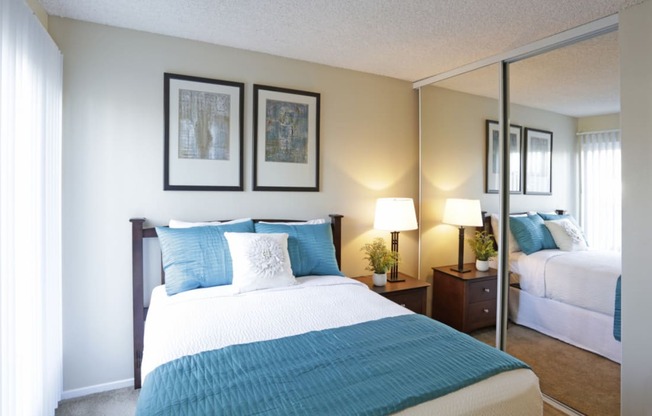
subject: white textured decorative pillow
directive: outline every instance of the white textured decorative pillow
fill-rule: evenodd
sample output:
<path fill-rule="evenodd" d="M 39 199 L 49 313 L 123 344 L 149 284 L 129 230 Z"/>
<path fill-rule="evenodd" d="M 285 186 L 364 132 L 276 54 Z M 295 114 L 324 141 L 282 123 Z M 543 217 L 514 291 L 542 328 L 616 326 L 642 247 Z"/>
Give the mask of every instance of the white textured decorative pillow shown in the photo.
<path fill-rule="evenodd" d="M 557 246 L 563 251 L 580 251 L 588 249 L 586 242 L 580 229 L 569 219 L 560 219 L 558 220 L 544 221 L 544 223 L 550 232 Z"/>
<path fill-rule="evenodd" d="M 293 285 L 296 281 L 292 271 L 287 247 L 288 233 L 263 234 L 259 233 L 235 233 L 227 232 L 223 234 L 228 242 L 232 261 L 233 275 L 232 286 L 235 293 L 242 293 L 256 290 Z"/>

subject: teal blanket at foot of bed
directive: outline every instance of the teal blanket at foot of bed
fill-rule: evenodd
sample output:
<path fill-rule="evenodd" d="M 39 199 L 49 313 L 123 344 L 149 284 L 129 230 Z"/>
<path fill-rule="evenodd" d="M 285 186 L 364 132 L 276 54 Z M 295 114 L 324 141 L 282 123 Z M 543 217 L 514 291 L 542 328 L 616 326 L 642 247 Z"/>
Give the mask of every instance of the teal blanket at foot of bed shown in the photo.
<path fill-rule="evenodd" d="M 181 358 L 161 366 L 148 375 L 141 391 L 136 414 L 140 416 L 167 415 L 197 416 L 202 415 L 241 415 L 254 414 L 279 415 L 386 415 L 441 396 L 502 372 L 528 366 L 514 358 L 425 316 L 415 314 L 389 318 L 267 341 L 236 345 Z"/>

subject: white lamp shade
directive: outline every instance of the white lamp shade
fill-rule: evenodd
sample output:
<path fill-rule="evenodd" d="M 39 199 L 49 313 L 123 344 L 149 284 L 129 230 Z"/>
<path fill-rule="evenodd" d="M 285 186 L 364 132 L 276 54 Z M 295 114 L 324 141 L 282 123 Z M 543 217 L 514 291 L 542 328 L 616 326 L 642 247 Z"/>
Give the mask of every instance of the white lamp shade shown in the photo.
<path fill-rule="evenodd" d="M 403 231 L 414 230 L 418 228 L 414 205 L 412 198 L 379 198 L 376 203 L 374 229 L 389 231 Z"/>
<path fill-rule="evenodd" d="M 481 226 L 483 225 L 480 201 L 478 200 L 462 199 L 447 199 L 445 204 L 443 220 L 442 223 L 459 226 Z"/>

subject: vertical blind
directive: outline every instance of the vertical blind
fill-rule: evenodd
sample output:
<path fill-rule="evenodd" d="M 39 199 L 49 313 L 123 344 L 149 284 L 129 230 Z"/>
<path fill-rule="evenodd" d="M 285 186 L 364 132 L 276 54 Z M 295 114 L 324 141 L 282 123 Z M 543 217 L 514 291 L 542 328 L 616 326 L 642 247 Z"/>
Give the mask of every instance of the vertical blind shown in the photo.
<path fill-rule="evenodd" d="M 581 223 L 590 246 L 596 248 L 610 250 L 621 251 L 621 146 L 620 131 L 611 131 L 582 133 L 578 135 L 580 142 L 580 207 Z"/>
<path fill-rule="evenodd" d="M 0 281 L 0 414 L 5 415 L 53 415 L 61 394 L 62 381 L 61 242 L 61 137 L 62 55 L 41 24 L 22 0 L 1 0 L 0 5 Z"/>

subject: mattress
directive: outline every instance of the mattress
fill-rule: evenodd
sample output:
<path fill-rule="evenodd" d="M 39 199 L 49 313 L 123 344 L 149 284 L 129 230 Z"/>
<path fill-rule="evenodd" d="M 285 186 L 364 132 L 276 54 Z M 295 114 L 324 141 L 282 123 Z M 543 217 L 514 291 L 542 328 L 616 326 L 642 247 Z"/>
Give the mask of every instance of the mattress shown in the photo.
<path fill-rule="evenodd" d="M 617 279 L 621 273 L 621 259 L 619 253 L 597 250 L 577 251 L 569 252 L 558 250 L 544 250 L 528 255 L 522 254 L 511 256 L 513 265 L 509 268 L 519 273 L 519 281 L 521 289 L 534 296 L 547 298 L 571 305 L 612 316 L 614 312 L 614 299 Z"/>
<path fill-rule="evenodd" d="M 277 339 L 309 332 L 347 326 L 388 317 L 406 315 L 412 312 L 378 295 L 356 280 L 335 276 L 301 277 L 295 286 L 232 295 L 229 286 L 216 287 L 185 292 L 171 297 L 167 296 L 162 286 L 154 290 L 146 324 L 142 367 L 143 383 L 147 384 L 147 376 L 158 366 L 183 356 L 237 344 Z M 453 414 L 516 415 L 541 414 L 541 398 L 537 378 L 530 370 L 520 369 L 502 373 L 434 400 L 403 410 L 400 414 Z"/>

